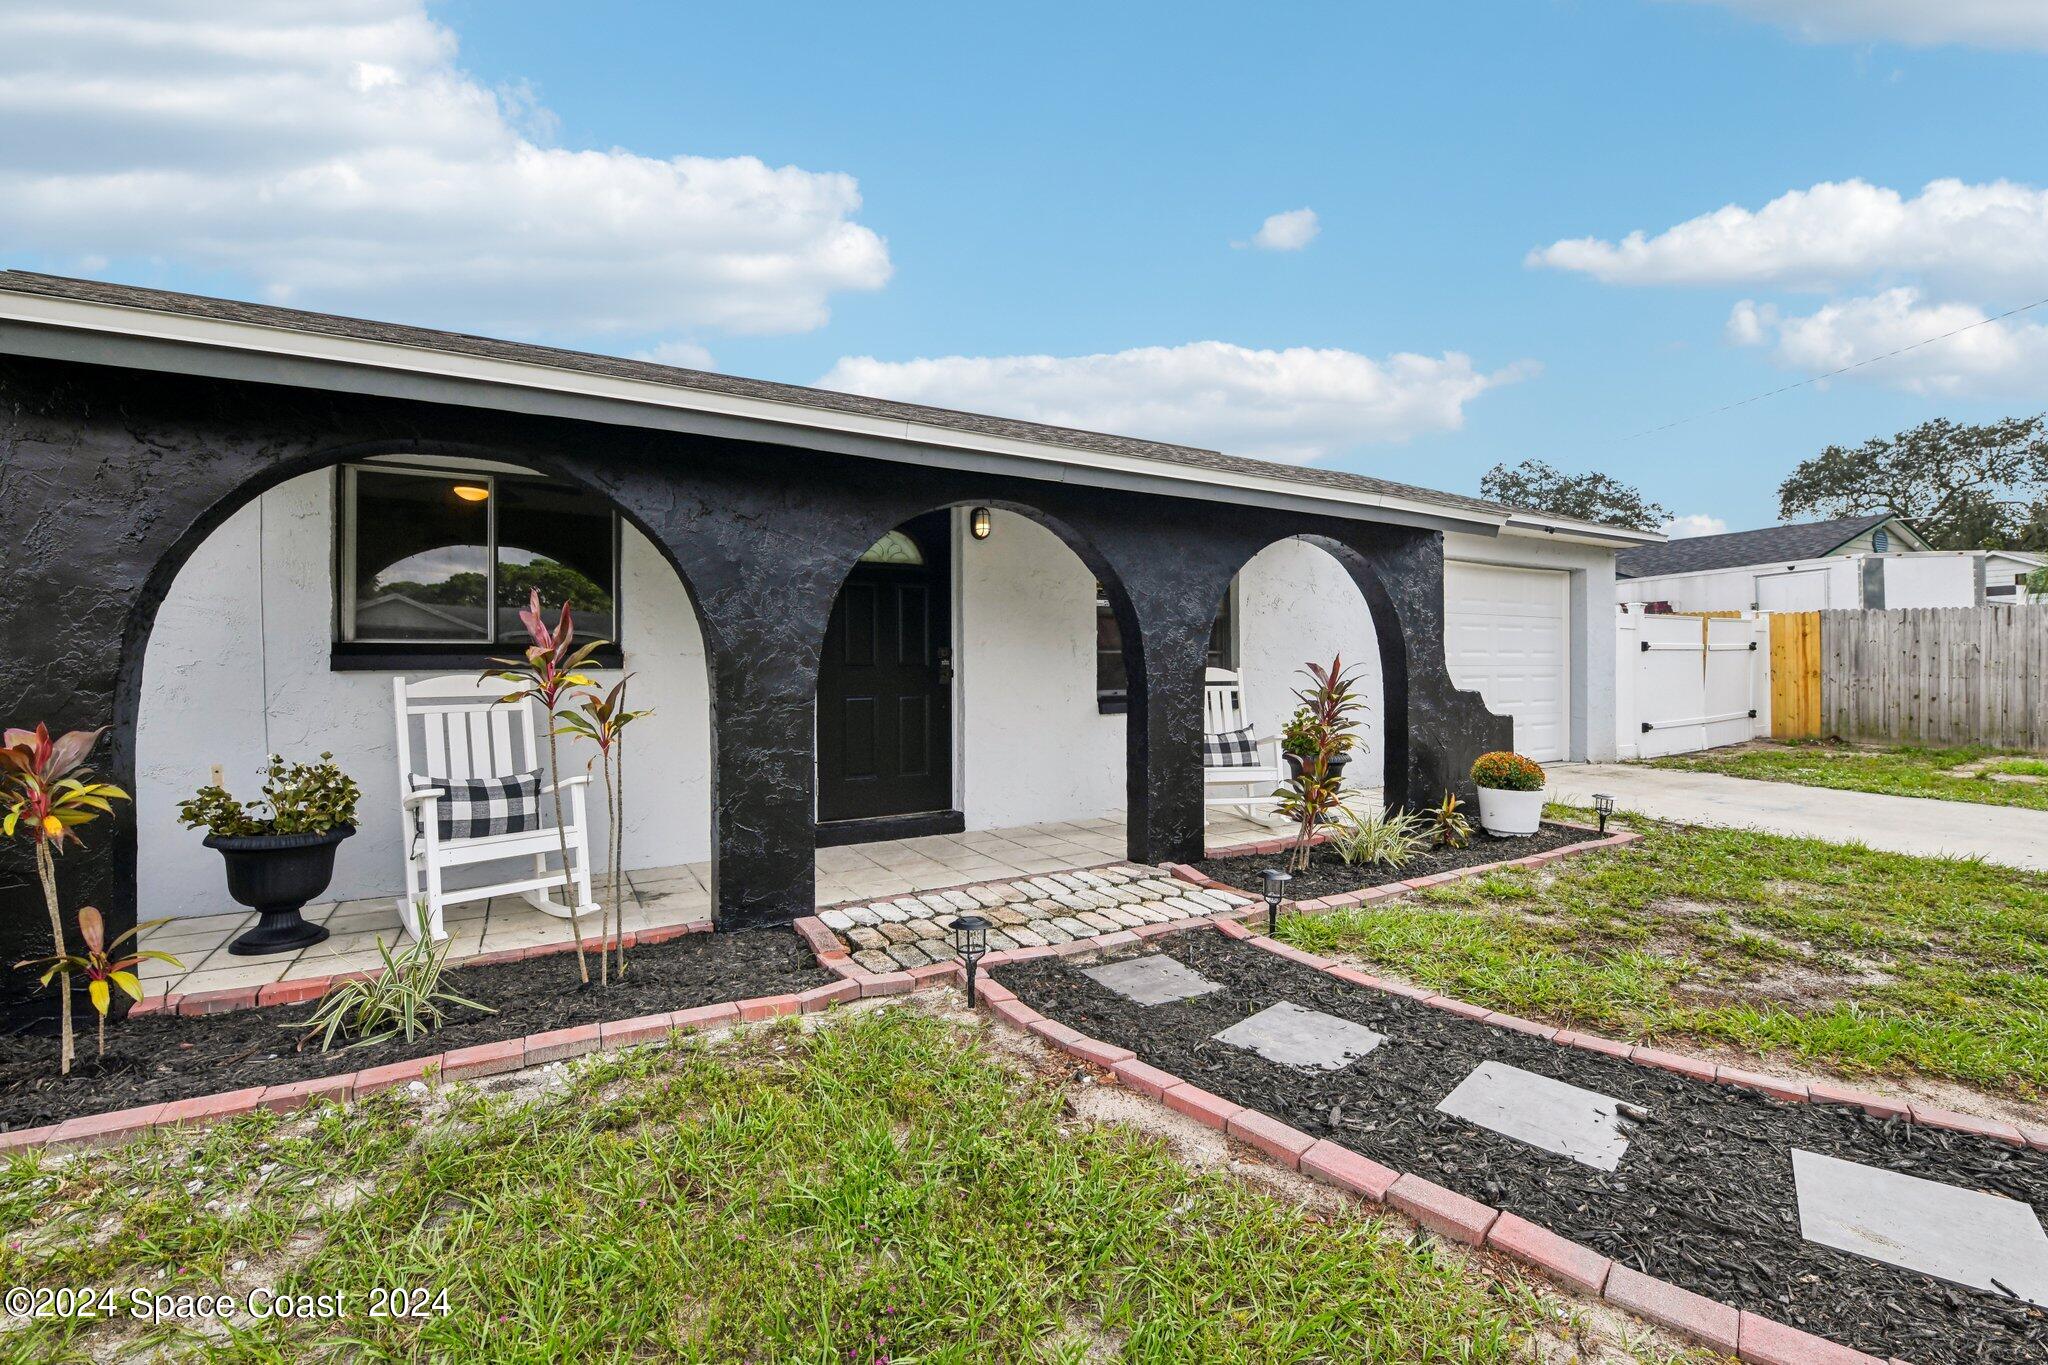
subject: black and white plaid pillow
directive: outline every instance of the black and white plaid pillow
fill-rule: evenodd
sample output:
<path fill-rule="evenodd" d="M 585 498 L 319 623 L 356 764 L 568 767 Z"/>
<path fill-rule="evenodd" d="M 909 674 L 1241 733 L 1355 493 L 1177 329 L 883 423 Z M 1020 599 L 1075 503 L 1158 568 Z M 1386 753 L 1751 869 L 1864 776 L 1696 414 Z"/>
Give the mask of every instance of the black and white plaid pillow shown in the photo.
<path fill-rule="evenodd" d="M 1206 767 L 1217 768 L 1240 767 L 1254 767 L 1259 765 L 1257 746 L 1250 727 L 1236 730 L 1204 735 L 1203 760 Z"/>
<path fill-rule="evenodd" d="M 443 839 L 465 839 L 540 829 L 539 795 L 540 773 L 536 771 L 499 778 L 457 780 L 411 775 L 413 790 L 438 789 L 444 794 L 435 803 L 439 836 Z"/>

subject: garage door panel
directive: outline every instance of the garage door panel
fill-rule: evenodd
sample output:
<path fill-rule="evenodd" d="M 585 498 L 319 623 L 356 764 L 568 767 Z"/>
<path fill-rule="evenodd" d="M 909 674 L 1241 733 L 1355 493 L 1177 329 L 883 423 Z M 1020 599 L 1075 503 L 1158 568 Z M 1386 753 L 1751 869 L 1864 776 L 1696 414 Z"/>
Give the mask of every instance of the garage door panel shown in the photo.
<path fill-rule="evenodd" d="M 1516 750 L 1542 761 L 1556 761 L 1566 756 L 1569 732 L 1567 673 L 1568 645 L 1566 575 L 1560 572 L 1523 570 L 1459 562 L 1446 563 L 1446 661 L 1453 680 L 1462 688 L 1479 691 L 1491 711 L 1514 718 Z"/>

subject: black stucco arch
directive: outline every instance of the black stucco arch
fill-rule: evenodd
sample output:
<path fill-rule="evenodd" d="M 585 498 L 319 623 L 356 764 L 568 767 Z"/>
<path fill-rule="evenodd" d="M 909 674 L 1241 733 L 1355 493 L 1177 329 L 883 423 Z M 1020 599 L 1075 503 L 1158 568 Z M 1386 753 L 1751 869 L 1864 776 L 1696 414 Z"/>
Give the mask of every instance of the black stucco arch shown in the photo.
<path fill-rule="evenodd" d="M 1023 500 L 1013 491 L 980 490 L 950 496 L 944 501 L 912 504 L 900 512 L 876 512 L 853 521 L 839 549 L 843 562 L 838 581 L 842 587 L 864 552 L 885 534 L 921 517 L 936 513 L 983 507 L 1024 517 L 1050 533 L 1103 584 L 1119 627 L 1121 649 L 1130 690 L 1126 716 L 1144 714 L 1144 640 L 1137 613 L 1119 571 L 1083 530 L 1034 501 Z M 1126 809 L 1143 802 L 1148 776 L 1143 764 L 1126 761 Z M 821 627 L 812 656 L 811 685 L 816 694 L 818 653 L 822 650 L 824 632 Z M 858 543 L 859 548 L 847 556 L 847 546 Z"/>
<path fill-rule="evenodd" d="M 1396 606 L 1371 561 L 1350 545 L 1327 534 L 1305 532 L 1279 537 L 1253 549 L 1239 566 L 1238 573 L 1267 548 L 1292 541 L 1308 544 L 1328 555 L 1347 575 L 1365 603 L 1378 652 L 1381 678 L 1382 790 L 1385 804 L 1391 809 L 1411 804 L 1418 794 L 1409 792 L 1408 644 Z"/>

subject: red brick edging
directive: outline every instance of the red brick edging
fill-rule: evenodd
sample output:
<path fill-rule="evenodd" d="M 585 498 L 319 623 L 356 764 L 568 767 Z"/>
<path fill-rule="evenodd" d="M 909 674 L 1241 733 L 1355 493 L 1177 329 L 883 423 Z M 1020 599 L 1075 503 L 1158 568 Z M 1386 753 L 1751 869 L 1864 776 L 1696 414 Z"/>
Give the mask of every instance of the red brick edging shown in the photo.
<path fill-rule="evenodd" d="M 1137 1058 L 1133 1051 L 1092 1038 L 1033 1010 L 1002 984 L 985 980 L 978 990 L 993 1015 L 1109 1072 L 1121 1084 L 1248 1145 L 1290 1168 L 1375 1203 L 1388 1204 L 1443 1238 L 1501 1253 L 1578 1292 L 1605 1299 L 1649 1321 L 1755 1365 L 1886 1365 L 1882 1359 L 1646 1275 L 1519 1216 L 1477 1201 L 1414 1174 L 1397 1171 L 1327 1139 L 1316 1138 L 1256 1110 L 1240 1106 Z M 1810 1087 L 1547 1027 L 1438 995 L 1383 981 L 1249 932 L 1235 914 L 1204 920 L 1225 934 L 1351 983 L 1381 989 L 1492 1024 L 1571 1045 L 1603 1044 L 1591 1050 L 1708 1079 L 1757 1088 L 1775 1097 L 1869 1106 L 1873 1102 L 1901 1115 L 1910 1108 L 1852 1091 Z M 1946 1121 L 1936 1125 L 2010 1141 L 2001 1125 L 1930 1110 Z M 1690 1063 L 1686 1069 L 1667 1065 L 1667 1059 Z"/>
<path fill-rule="evenodd" d="M 859 997 L 857 985 L 841 979 L 806 991 L 700 1006 L 634 1018 L 563 1028 L 335 1075 L 205 1095 L 70 1119 L 38 1128 L 0 1133 L 0 1154 L 28 1148 L 80 1148 L 112 1145 L 156 1128 L 201 1125 L 261 1108 L 290 1113 L 318 1099 L 346 1102 L 419 1080 L 434 1083 L 487 1077 L 599 1051 L 609 1051 L 685 1033 L 702 1032 L 785 1015 L 820 1012 L 835 1002 Z"/>

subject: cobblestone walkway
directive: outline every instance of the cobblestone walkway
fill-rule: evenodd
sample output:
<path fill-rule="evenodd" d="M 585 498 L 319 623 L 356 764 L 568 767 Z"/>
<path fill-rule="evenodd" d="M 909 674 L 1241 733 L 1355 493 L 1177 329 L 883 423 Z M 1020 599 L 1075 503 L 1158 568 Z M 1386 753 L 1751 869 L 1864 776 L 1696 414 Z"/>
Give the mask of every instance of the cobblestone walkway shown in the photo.
<path fill-rule="evenodd" d="M 1052 945 L 1102 936 L 1147 925 L 1217 914 L 1253 903 L 1250 897 L 1191 886 L 1160 870 L 1136 864 L 1116 863 L 1088 869 L 1075 869 L 1012 880 L 986 882 L 880 901 L 848 903 L 819 911 L 819 918 L 847 945 L 855 962 L 874 972 L 890 972 L 957 958 L 949 930 L 954 917 L 970 911 L 982 914 L 996 926 L 987 935 L 991 950 Z"/>

